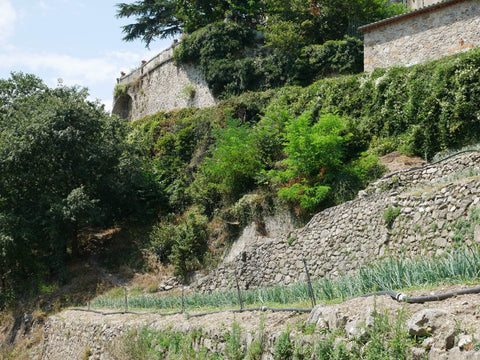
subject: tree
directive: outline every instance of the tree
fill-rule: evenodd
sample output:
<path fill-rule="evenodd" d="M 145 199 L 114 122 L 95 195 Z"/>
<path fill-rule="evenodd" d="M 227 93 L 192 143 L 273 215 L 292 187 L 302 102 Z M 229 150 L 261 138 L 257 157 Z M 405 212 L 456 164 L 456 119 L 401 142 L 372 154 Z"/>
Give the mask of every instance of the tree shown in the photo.
<path fill-rule="evenodd" d="M 127 41 L 138 39 L 142 40 L 148 47 L 155 38 L 168 38 L 184 32 L 191 33 L 211 23 L 229 18 L 236 22 L 251 25 L 258 21 L 263 8 L 263 2 L 250 0 L 141 0 L 131 4 L 125 3 L 118 3 L 117 17 L 122 18 L 136 17 L 136 22 L 122 27 L 125 34 L 123 39 Z"/>
<path fill-rule="evenodd" d="M 279 191 L 279 196 L 284 198 L 294 203 L 298 203 L 302 209 L 312 213 L 318 209 L 319 205 L 327 199 L 335 178 L 343 167 L 344 145 L 351 135 L 345 133 L 346 128 L 345 121 L 339 116 L 335 114 L 322 114 L 316 123 L 311 123 L 311 113 L 305 112 L 297 118 L 292 119 L 287 125 L 285 133 L 285 152 L 287 156 L 284 162 L 286 169 L 272 172 L 284 185 Z"/>
<path fill-rule="evenodd" d="M 126 34 L 122 40 L 129 41 L 140 39 L 149 47 L 150 43 L 156 38 L 166 38 L 175 36 L 183 31 L 183 22 L 176 15 L 178 4 L 177 0 L 145 0 L 139 1 L 132 4 L 123 3 L 117 4 L 118 9 L 117 13 L 117 17 L 122 18 L 136 17 L 136 23 L 123 26 L 123 32 Z"/>
<path fill-rule="evenodd" d="M 375 21 L 401 13 L 404 9 L 401 4 L 391 4 L 385 0 L 266 0 L 267 18 L 265 25 L 265 33 L 268 44 L 275 48 L 291 51 L 294 46 L 300 47 L 305 44 L 322 44 L 329 40 L 338 40 L 343 39 L 347 32 L 350 19 L 356 19 L 366 23 Z M 296 38 L 291 37 L 292 32 L 296 32 Z"/>
<path fill-rule="evenodd" d="M 62 86 L 51 89 L 35 76 L 17 73 L 7 80 L 0 80 L 0 181 L 0 251 L 2 276 L 20 280 L 32 280 L 56 274 L 60 280 L 65 279 L 64 264 L 68 254 L 75 255 L 78 248 L 77 237 L 78 230 L 86 226 L 107 226 L 134 213 L 145 206 L 146 198 L 155 194 L 155 185 L 149 179 L 126 139 L 129 129 L 127 123 L 106 113 L 98 102 L 87 101 L 87 90 Z"/>
<path fill-rule="evenodd" d="M 211 149 L 211 157 L 206 159 L 202 167 L 202 171 L 210 183 L 216 184 L 220 192 L 230 201 L 235 201 L 255 185 L 255 175 L 259 173 L 263 166 L 261 162 L 260 156 L 255 135 L 247 125 L 240 125 L 240 120 L 229 117 L 227 120 L 227 127 L 223 129 L 219 129 L 213 132 L 216 138 L 215 146 Z"/>

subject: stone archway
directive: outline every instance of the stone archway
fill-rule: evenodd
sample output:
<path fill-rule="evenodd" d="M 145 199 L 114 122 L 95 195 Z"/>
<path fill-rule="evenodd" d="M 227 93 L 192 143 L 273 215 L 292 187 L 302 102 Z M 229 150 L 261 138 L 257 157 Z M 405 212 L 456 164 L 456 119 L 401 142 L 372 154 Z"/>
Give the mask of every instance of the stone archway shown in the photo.
<path fill-rule="evenodd" d="M 123 119 L 129 120 L 131 119 L 132 105 L 132 98 L 126 93 L 119 96 L 115 99 L 114 98 L 114 103 L 112 111 L 112 114 L 114 114 L 118 116 Z"/>

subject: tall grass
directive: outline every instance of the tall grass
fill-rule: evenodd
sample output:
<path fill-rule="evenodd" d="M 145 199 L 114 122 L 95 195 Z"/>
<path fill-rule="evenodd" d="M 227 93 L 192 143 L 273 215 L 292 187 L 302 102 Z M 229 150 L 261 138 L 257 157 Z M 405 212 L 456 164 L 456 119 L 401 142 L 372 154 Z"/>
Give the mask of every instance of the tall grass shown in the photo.
<path fill-rule="evenodd" d="M 357 272 L 334 279 L 324 278 L 312 283 L 315 296 L 318 301 L 334 301 L 343 300 L 377 290 L 396 290 L 422 286 L 430 286 L 442 283 L 475 282 L 480 276 L 480 248 L 453 249 L 442 256 L 427 258 L 406 259 L 402 257 L 392 257 L 374 264 L 361 267 Z M 289 286 L 279 286 L 243 291 L 242 296 L 243 303 L 248 306 L 284 306 L 288 305 L 303 306 L 309 306 L 310 299 L 307 285 L 304 282 Z M 237 292 L 233 289 L 229 291 L 221 291 L 208 294 L 190 293 L 184 296 L 184 305 L 187 310 L 204 309 L 217 309 L 240 308 Z M 165 311 L 181 310 L 182 295 L 169 296 L 137 295 L 128 297 L 128 304 L 129 308 Z M 124 299 L 120 292 L 106 293 L 92 301 L 91 306 L 95 308 L 124 308 Z"/>

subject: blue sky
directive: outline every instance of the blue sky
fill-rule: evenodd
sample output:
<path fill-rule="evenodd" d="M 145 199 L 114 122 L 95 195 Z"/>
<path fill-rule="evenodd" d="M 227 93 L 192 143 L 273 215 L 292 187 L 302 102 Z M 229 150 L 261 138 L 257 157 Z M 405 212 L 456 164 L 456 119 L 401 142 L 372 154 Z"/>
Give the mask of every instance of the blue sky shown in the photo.
<path fill-rule="evenodd" d="M 117 19 L 115 5 L 120 2 L 133 2 L 137 0 L 0 0 L 0 79 L 7 79 L 12 71 L 18 71 L 35 74 L 52 87 L 56 86 L 58 79 L 62 79 L 65 85 L 78 85 L 88 88 L 92 99 L 98 99 L 105 103 L 107 109 L 111 109 L 113 89 L 121 71 L 128 72 L 139 66 L 142 60 L 147 60 L 171 44 L 173 39 L 159 40 L 151 44 L 149 51 L 140 41 L 128 42 L 121 41 L 123 36 L 121 26 L 134 20 Z"/>

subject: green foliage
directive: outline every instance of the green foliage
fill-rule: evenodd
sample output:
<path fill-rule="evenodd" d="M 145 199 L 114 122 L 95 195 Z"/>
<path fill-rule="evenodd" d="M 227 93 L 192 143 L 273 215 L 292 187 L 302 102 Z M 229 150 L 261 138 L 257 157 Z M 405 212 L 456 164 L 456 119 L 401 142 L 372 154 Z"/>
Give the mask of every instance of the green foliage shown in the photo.
<path fill-rule="evenodd" d="M 296 84 L 307 85 L 317 78 L 332 74 L 346 74 L 359 72 L 363 70 L 363 43 L 351 37 L 341 41 L 330 41 L 322 45 L 304 46 L 298 39 L 298 32 L 294 25 L 289 29 L 280 28 L 277 35 L 270 33 L 269 46 L 274 47 L 276 51 L 258 51 L 255 57 L 247 56 L 249 48 L 255 47 L 260 48 L 262 34 L 234 23 L 219 22 L 208 25 L 186 37 L 175 50 L 174 56 L 177 63 L 193 62 L 198 64 L 210 88 L 218 96 L 223 97 L 251 90 L 267 89 L 285 84 Z M 286 39 L 289 35 L 290 40 Z"/>
<path fill-rule="evenodd" d="M 158 359 L 168 359 L 172 360 L 179 359 L 196 359 L 201 360 L 218 359 L 217 355 L 210 352 L 205 347 L 201 347 L 194 349 L 194 345 L 201 334 L 199 331 L 192 331 L 188 334 L 167 330 L 158 331 L 147 327 L 129 331 L 120 341 L 118 345 L 108 352 L 117 358 L 123 358 L 143 360 Z"/>
<path fill-rule="evenodd" d="M 315 350 L 316 357 L 320 360 L 327 360 L 333 359 L 335 349 L 334 338 L 332 337 L 327 337 L 329 338 L 319 340 L 316 345 Z"/>
<path fill-rule="evenodd" d="M 263 351 L 264 343 L 264 336 L 265 338 L 264 330 L 265 332 L 264 323 L 264 316 L 262 316 L 260 320 L 260 323 L 258 332 L 257 337 L 253 340 L 248 349 L 246 359 L 249 360 L 261 360 L 264 350 Z"/>
<path fill-rule="evenodd" d="M 152 182 L 142 160 L 132 144 L 127 141 L 128 124 L 117 118 L 109 116 L 100 104 L 87 101 L 88 91 L 61 86 L 50 90 L 41 80 L 31 75 L 13 74 L 10 80 L 0 80 L 0 96 L 3 100 L 0 112 L 0 232 L 2 262 L 1 277 L 20 280 L 14 284 L 25 284 L 21 280 L 30 279 L 29 288 L 36 288 L 35 281 L 55 274 L 61 281 L 65 280 L 64 263 L 68 255 L 77 256 L 79 249 L 77 234 L 80 228 L 91 226 L 108 226 L 127 217 L 147 220 L 157 197 L 156 185 Z"/>
<path fill-rule="evenodd" d="M 350 187 L 357 188 L 357 184 L 369 178 L 369 171 L 376 166 L 376 161 L 372 159 L 356 162 L 348 163 L 345 155 L 348 141 L 352 138 L 352 134 L 348 133 L 345 120 L 336 114 L 321 114 L 316 123 L 312 124 L 312 112 L 305 112 L 299 116 L 290 120 L 285 129 L 285 152 L 287 156 L 283 162 L 285 170 L 278 170 L 270 172 L 277 180 L 285 185 L 279 190 L 279 196 L 293 203 L 297 203 L 305 212 L 312 213 L 320 208 L 321 204 L 332 199 L 330 190 L 335 189 L 337 194 L 343 190 L 347 199 L 350 195 L 348 189 L 341 189 Z"/>
<path fill-rule="evenodd" d="M 140 38 L 148 47 L 153 40 L 158 37 L 163 38 L 171 37 L 182 31 L 182 20 L 176 16 L 178 2 L 170 0 L 161 0 L 159 1 L 138 1 L 132 4 L 122 3 L 117 4 L 117 18 L 124 18 L 135 17 L 137 22 L 123 26 L 123 32 L 125 35 L 123 40 L 130 41 Z"/>
<path fill-rule="evenodd" d="M 171 251 L 169 259 L 175 267 L 175 274 L 182 276 L 184 278 L 191 272 L 198 269 L 202 263 L 205 254 L 207 250 L 208 237 L 207 220 L 206 218 L 193 209 L 186 213 L 185 217 L 175 229 Z"/>
<path fill-rule="evenodd" d="M 135 23 L 124 26 L 125 40 L 130 41 L 140 37 L 148 46 L 155 37 L 165 38 L 181 32 L 188 34 L 175 50 L 176 63 L 194 62 L 198 64 L 209 86 L 215 95 L 224 97 L 250 90 L 267 89 L 288 84 L 307 85 L 320 76 L 361 72 L 363 68 L 363 45 L 360 41 L 351 39 L 343 42 L 329 42 L 329 40 L 339 40 L 345 38 L 350 19 L 366 23 L 374 21 L 400 13 L 404 10 L 401 5 L 391 5 L 385 0 L 333 0 L 267 0 L 263 1 L 241 0 L 191 0 L 151 1 L 141 0 L 132 4 L 118 3 L 117 17 L 136 17 Z"/>
<path fill-rule="evenodd" d="M 293 360 L 308 360 L 312 358 L 312 346 L 309 344 L 301 344 L 297 343 L 294 345 L 294 349 L 292 357 Z"/>
<path fill-rule="evenodd" d="M 298 23 L 290 21 L 279 20 L 269 23 L 269 28 L 265 35 L 266 46 L 273 48 L 282 54 L 298 53 L 301 48 L 306 45 L 302 37 L 299 37 L 299 34 L 301 25 Z"/>
<path fill-rule="evenodd" d="M 308 64 L 315 77 L 318 78 L 333 74 L 353 74 L 363 72 L 363 42 L 356 38 L 348 37 L 343 40 L 331 40 L 326 42 L 322 45 L 311 45 L 303 50 L 308 59 Z"/>
<path fill-rule="evenodd" d="M 267 0 L 268 15 L 266 20 L 265 31 L 267 39 L 277 37 L 282 38 L 281 32 L 287 30 L 288 33 L 295 29 L 298 41 L 308 44 L 323 44 L 325 41 L 342 39 L 346 33 L 348 27 L 349 19 L 355 18 L 365 23 L 377 21 L 383 18 L 395 15 L 404 11 L 403 6 L 391 6 L 388 1 L 378 0 L 368 0 L 364 1 L 352 0 L 317 0 L 313 1 L 307 0 Z M 289 38 L 288 34 L 285 42 L 289 42 Z"/>
<path fill-rule="evenodd" d="M 235 23 L 215 22 L 193 33 L 185 38 L 175 50 L 175 60 L 178 62 L 195 62 L 201 65 L 206 66 L 205 62 L 211 60 L 218 60 L 228 58 L 235 58 L 245 47 L 253 44 L 252 41 L 253 34 L 251 29 L 242 27 Z"/>
<path fill-rule="evenodd" d="M 290 333 L 288 330 L 281 333 L 276 340 L 274 344 L 273 358 L 276 360 L 287 360 L 291 359 L 293 354 L 294 346 L 290 338 Z"/>
<path fill-rule="evenodd" d="M 388 229 L 391 229 L 396 218 L 400 215 L 401 211 L 401 207 L 396 207 L 390 206 L 384 211 L 383 216 L 383 218 L 385 222 Z"/>
<path fill-rule="evenodd" d="M 124 18 L 135 17 L 134 23 L 123 26 L 124 40 L 129 41 L 140 39 L 148 46 L 156 37 L 165 38 L 181 33 L 192 33 L 215 22 L 230 20 L 244 27 L 262 28 L 269 34 L 279 35 L 281 40 L 282 31 L 295 27 L 297 36 L 300 42 L 304 40 L 309 44 L 315 43 L 320 44 L 328 40 L 341 39 L 345 34 L 349 19 L 354 18 L 366 23 L 375 21 L 398 14 L 406 10 L 399 4 L 395 4 L 382 0 L 349 0 L 345 1 L 335 0 L 267 0 L 263 1 L 243 0 L 164 0 L 156 1 L 140 0 L 132 4 L 124 3 L 117 4 L 117 17 Z M 279 48 L 283 46 L 283 41 L 278 41 Z M 288 42 L 293 43 L 290 36 Z"/>
<path fill-rule="evenodd" d="M 172 223 L 168 221 L 162 221 L 153 226 L 152 230 L 150 234 L 150 250 L 158 257 L 160 261 L 164 262 L 168 260 L 172 252 L 172 249 L 175 244 L 175 238 L 177 234 L 176 226 Z"/>
<path fill-rule="evenodd" d="M 263 9 L 263 2 L 250 0 L 179 0 L 178 5 L 177 16 L 184 21 L 184 32 L 191 33 L 214 22 L 222 21 L 227 18 L 232 20 L 244 26 L 253 26 L 253 23 L 257 22 L 260 15 Z"/>
<path fill-rule="evenodd" d="M 245 26 L 250 26 L 257 21 L 263 8 L 263 1 L 244 0 L 162 0 L 158 1 L 140 0 L 132 4 L 124 3 L 117 4 L 117 18 L 136 18 L 134 23 L 123 26 L 124 40 L 129 42 L 139 38 L 148 46 L 157 38 L 167 38 L 183 33 L 191 33 L 212 23 L 222 21 L 227 17 Z"/>
<path fill-rule="evenodd" d="M 475 229 L 480 223 L 480 211 L 477 209 L 472 209 L 467 220 L 457 219 L 453 225 L 454 233 L 452 240 L 458 245 L 463 245 L 467 240 L 474 241 L 474 235 Z"/>
<path fill-rule="evenodd" d="M 131 135 L 138 147 L 142 147 L 150 156 L 152 172 L 155 179 L 163 191 L 165 198 L 160 209 L 161 214 L 169 213 L 173 211 L 181 213 L 193 203 L 188 189 L 193 181 L 193 175 L 198 165 L 202 161 L 210 142 L 210 120 L 205 112 L 194 109 L 185 109 L 178 112 L 166 113 L 160 113 L 148 118 L 136 122 L 134 130 Z"/>
<path fill-rule="evenodd" d="M 227 93 L 233 94 L 242 92 L 254 88 L 253 84 L 254 80 L 255 72 L 253 60 L 249 58 L 244 58 L 242 54 L 247 47 L 254 45 L 254 33 L 251 28 L 241 26 L 237 24 L 233 23 L 216 22 L 208 25 L 186 37 L 175 50 L 174 55 L 176 62 L 193 62 L 199 64 L 202 72 L 209 86 L 216 95 Z"/>
<path fill-rule="evenodd" d="M 114 99 L 115 99 L 122 95 L 126 94 L 127 88 L 126 84 L 116 84 L 114 88 L 113 95 Z"/>
<path fill-rule="evenodd" d="M 216 139 L 215 144 L 211 151 L 211 157 L 207 158 L 201 170 L 206 177 L 209 183 L 218 184 L 218 188 L 220 192 L 230 199 L 236 200 L 243 194 L 252 189 L 255 183 L 255 175 L 262 169 L 263 165 L 258 155 L 257 144 L 255 134 L 249 129 L 248 125 L 240 125 L 240 121 L 236 119 L 228 118 L 226 128 L 214 131 L 214 135 Z"/>
<path fill-rule="evenodd" d="M 253 220 L 260 224 L 266 209 L 278 204 L 275 194 L 302 213 L 311 214 L 325 206 L 336 204 L 351 198 L 370 181 L 381 175 L 382 171 L 374 155 L 397 150 L 424 156 L 426 151 L 429 158 L 438 150 L 474 140 L 480 131 L 477 116 L 480 109 L 479 66 L 480 52 L 475 49 L 467 53 L 412 67 L 373 71 L 373 73 L 320 80 L 306 88 L 289 87 L 258 93 L 246 92 L 239 96 L 233 96 L 211 109 L 186 109 L 174 112 L 157 114 L 138 122 L 129 138 L 141 154 L 150 154 L 151 178 L 155 179 L 164 197 L 158 211 L 163 224 L 154 230 L 151 249 L 163 260 L 171 258 L 172 238 L 169 234 L 182 221 L 164 218 L 167 213 L 177 213 L 177 219 L 192 206 L 211 220 L 218 215 L 225 221 L 243 225 Z M 80 219 L 99 205 L 87 199 L 87 186 L 74 191 L 66 201 L 69 219 Z M 13 242 L 11 236 L 2 236 L 1 240 L 6 248 Z M 386 224 L 392 223 L 393 215 L 389 215 Z M 262 195 L 249 205 L 256 195 L 252 192 Z M 71 208 L 73 202 L 80 206 Z"/>
<path fill-rule="evenodd" d="M 242 348 L 241 339 L 241 329 L 239 323 L 234 320 L 231 331 L 226 338 L 225 353 L 226 357 L 230 360 L 242 360 L 245 356 Z"/>
<path fill-rule="evenodd" d="M 393 322 L 387 313 L 380 313 L 376 311 L 373 312 L 373 326 L 366 328 L 366 332 L 361 339 L 357 339 L 358 353 L 362 351 L 365 359 L 408 359 L 410 355 L 410 349 L 413 343 L 406 328 L 406 314 L 404 310 L 399 310 Z"/>
<path fill-rule="evenodd" d="M 328 333 L 315 344 L 315 354 L 317 359 L 322 360 L 374 359 L 409 359 L 410 348 L 414 345 L 414 339 L 411 338 L 406 330 L 405 311 L 399 311 L 393 320 L 389 317 L 387 313 L 380 313 L 375 310 L 372 314 L 373 322 L 373 326 L 361 326 L 364 332 L 360 337 L 352 339 L 348 347 L 346 346 L 345 341 L 336 341 L 336 338 L 345 335 L 337 331 Z"/>
<path fill-rule="evenodd" d="M 295 343 L 290 340 L 290 335 L 288 330 L 281 333 L 275 342 L 273 358 L 277 360 L 306 360 L 314 357 L 319 360 L 379 359 L 400 360 L 409 358 L 411 349 L 415 344 L 415 339 L 410 337 L 406 329 L 406 314 L 405 310 L 399 310 L 394 316 L 374 310 L 371 315 L 373 322 L 372 326 L 361 325 L 362 333 L 360 337 L 347 340 L 344 332 L 338 329 L 334 331 L 324 331 L 320 337 L 316 337 L 313 344 L 299 342 Z M 198 347 L 193 351 L 193 345 L 202 335 L 200 331 L 193 331 L 188 334 L 180 333 L 169 330 L 158 331 L 146 327 L 130 331 L 123 337 L 121 345 L 116 347 L 116 351 L 110 353 L 118 358 L 143 359 L 241 359 L 245 358 L 240 347 L 241 329 L 236 321 L 232 326 L 232 332 L 225 335 L 226 341 L 225 351 L 214 354 L 204 347 Z M 260 357 L 251 357 L 247 354 L 247 359 L 260 359 Z"/>
<path fill-rule="evenodd" d="M 400 257 L 388 259 L 360 267 L 357 272 L 334 279 L 324 278 L 312 284 L 317 301 L 343 300 L 374 291 L 402 289 L 416 287 L 471 282 L 476 281 L 480 268 L 480 249 L 476 248 L 472 249 L 461 248 L 456 250 L 451 249 L 441 256 L 404 259 Z M 244 306 L 258 307 L 267 304 L 289 305 L 309 302 L 310 296 L 308 287 L 306 283 L 299 283 L 289 286 L 277 286 L 269 288 L 260 288 L 241 292 Z M 188 309 L 211 308 L 233 309 L 239 307 L 237 291 L 233 290 L 200 294 L 196 293 L 186 294 L 183 299 L 184 306 Z M 128 297 L 128 308 L 178 310 L 182 309 L 182 295 L 177 295 L 157 297 L 147 296 L 143 294 Z M 124 308 L 124 301 L 123 292 L 110 293 L 97 298 L 90 305 L 96 308 Z M 302 332 L 307 333 L 312 330 L 305 328 Z"/>

